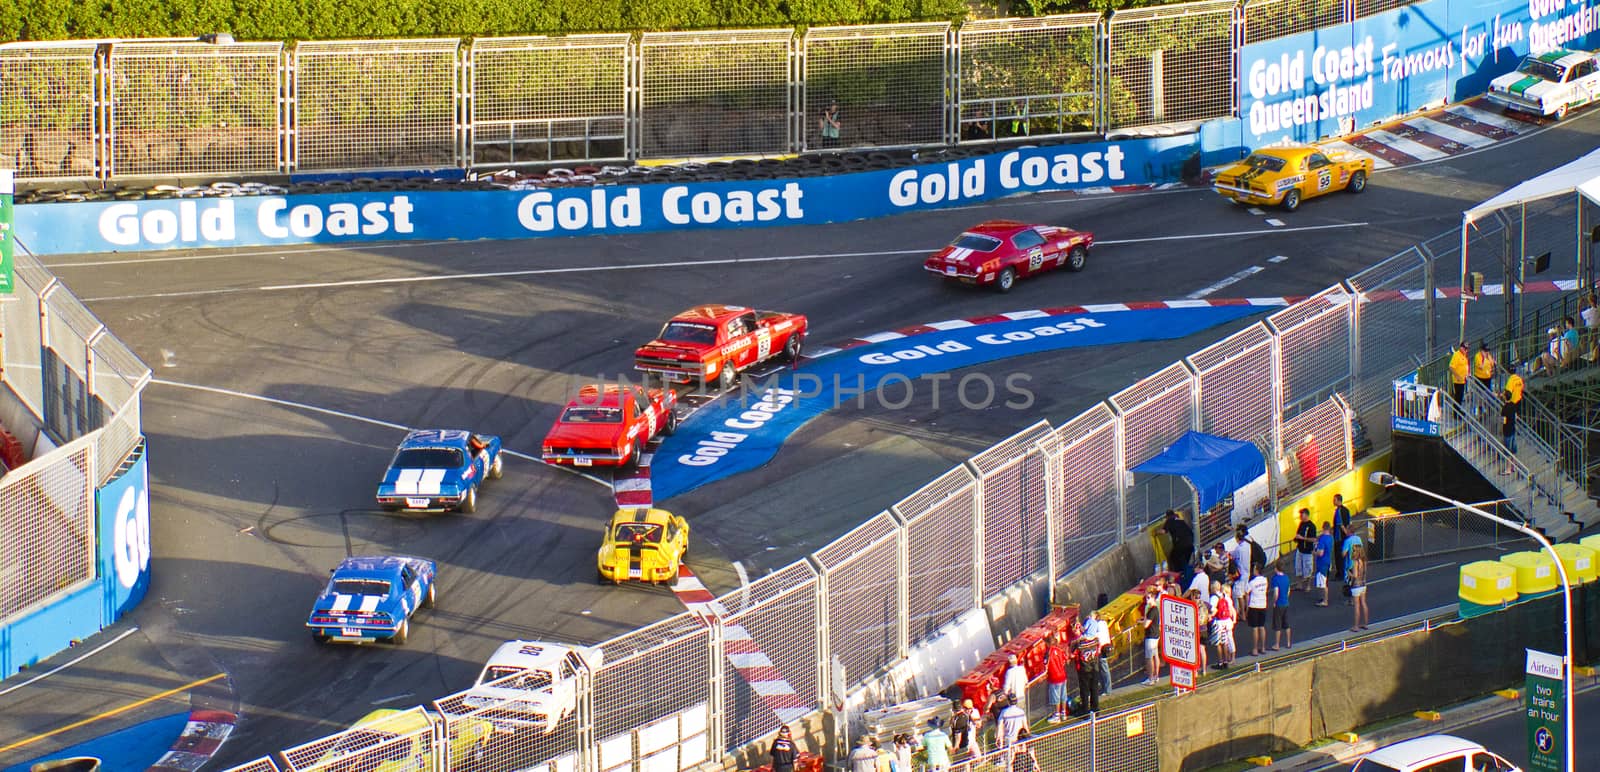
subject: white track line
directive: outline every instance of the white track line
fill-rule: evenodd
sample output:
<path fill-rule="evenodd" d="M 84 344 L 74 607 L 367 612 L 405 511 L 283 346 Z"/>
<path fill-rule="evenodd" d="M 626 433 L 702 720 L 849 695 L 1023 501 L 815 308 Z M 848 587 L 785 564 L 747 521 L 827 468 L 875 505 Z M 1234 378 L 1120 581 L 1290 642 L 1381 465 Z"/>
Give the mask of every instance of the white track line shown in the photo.
<path fill-rule="evenodd" d="M 123 632 L 114 638 L 87 652 L 59 666 L 23 682 L 4 689 L 0 691 L 0 697 L 51 676 L 76 664 L 106 649 L 139 630 L 137 625 Z"/>
<path fill-rule="evenodd" d="M 1251 266 L 1213 284 L 1189 294 L 1186 298 L 1192 300 L 1198 300 L 1265 270 L 1262 266 Z"/>
<path fill-rule="evenodd" d="M 421 283 L 426 282 L 512 278 L 528 276 L 743 264 L 916 254 L 927 254 L 936 251 L 938 247 L 925 249 L 830 253 L 700 260 L 685 260 L 637 264 L 531 269 L 512 271 L 486 272 L 302 283 L 82 298 L 82 302 L 95 302 L 227 295 L 260 292 L 289 291 Z M 1183 240 L 1226 238 L 1274 233 L 1306 232 L 1367 226 L 1366 222 L 1321 225 L 1120 239 L 1109 239 L 1096 242 L 1096 246 L 1123 245 Z"/>

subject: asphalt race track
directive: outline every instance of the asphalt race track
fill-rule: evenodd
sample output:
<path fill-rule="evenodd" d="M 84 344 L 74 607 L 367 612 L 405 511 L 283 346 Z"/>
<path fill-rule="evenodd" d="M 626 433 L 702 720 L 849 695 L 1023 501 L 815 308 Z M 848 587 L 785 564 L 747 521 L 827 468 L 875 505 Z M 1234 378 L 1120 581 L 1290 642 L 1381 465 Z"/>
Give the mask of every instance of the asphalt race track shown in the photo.
<path fill-rule="evenodd" d="M 597 641 L 682 610 L 666 588 L 600 587 L 592 561 L 611 492 L 594 481 L 529 460 L 577 378 L 631 373 L 631 351 L 685 306 L 714 301 L 802 312 L 811 318 L 813 346 L 915 323 L 1050 306 L 1181 298 L 1255 266 L 1262 268 L 1211 297 L 1303 296 L 1459 223 L 1461 209 L 1600 145 L 1600 119 L 1590 113 L 1483 152 L 1377 175 L 1367 194 L 1313 199 L 1296 212 L 1253 215 L 1201 189 L 1096 197 L 1041 195 L 883 220 L 826 226 L 499 242 L 400 244 L 363 249 L 289 248 L 51 258 L 49 267 L 156 371 L 143 405 L 152 462 L 153 585 L 131 622 L 140 631 L 59 678 L 0 697 L 0 740 L 27 737 L 186 680 L 226 673 L 242 722 L 219 756 L 219 768 L 331 733 L 376 707 L 405 707 L 468 687 L 495 645 L 512 637 Z M 1065 350 L 982 365 L 994 378 L 1025 372 L 1037 396 L 1029 410 L 932 408 L 930 396 L 915 393 L 908 408 L 888 412 L 871 397 L 830 412 L 799 430 L 770 465 L 665 502 L 694 523 L 696 571 L 718 592 L 799 558 L 994 441 L 1042 418 L 1060 421 L 1256 317 L 1177 340 Z M 411 552 L 441 563 L 439 608 L 419 616 L 405 647 L 317 647 L 303 628 L 309 602 L 340 557 L 360 552 Z M 459 427 L 501 434 L 509 451 L 504 480 L 487 483 L 476 516 L 382 514 L 371 507 L 374 485 L 404 427 Z M 921 271 L 921 258 L 968 224 L 996 216 L 1093 229 L 1099 243 L 1082 274 L 1057 273 L 1020 284 L 1010 295 L 946 286 Z M 65 735 L 0 760 L 0 767 L 50 751 L 70 739 Z"/>

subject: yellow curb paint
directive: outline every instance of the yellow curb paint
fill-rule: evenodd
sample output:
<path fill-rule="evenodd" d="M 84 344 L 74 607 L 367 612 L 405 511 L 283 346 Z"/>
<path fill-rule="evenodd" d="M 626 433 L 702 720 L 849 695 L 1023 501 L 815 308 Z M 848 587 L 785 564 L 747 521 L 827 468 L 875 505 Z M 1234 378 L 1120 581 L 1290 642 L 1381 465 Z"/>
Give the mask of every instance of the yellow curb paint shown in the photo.
<path fill-rule="evenodd" d="M 1333 739 L 1334 739 L 1347 744 L 1353 744 L 1359 740 L 1359 735 L 1353 732 L 1343 732 L 1333 735 Z"/>
<path fill-rule="evenodd" d="M 1597 668 L 1592 666 L 1577 666 L 1573 668 L 1574 675 L 1585 677 L 1595 677 L 1597 674 Z"/>
<path fill-rule="evenodd" d="M 1425 710 L 1423 711 L 1416 711 L 1413 715 L 1418 719 L 1431 722 L 1436 722 L 1442 719 L 1440 712 Z"/>
<path fill-rule="evenodd" d="M 1246 762 L 1262 767 L 1270 766 L 1274 763 L 1272 757 L 1268 756 L 1254 756 L 1246 758 Z"/>
<path fill-rule="evenodd" d="M 1503 689 L 1492 692 L 1496 695 L 1508 700 L 1517 700 L 1521 698 L 1521 694 L 1519 690 L 1515 689 Z"/>
<path fill-rule="evenodd" d="M 0 754 L 30 745 L 56 735 L 102 720 L 106 719 L 160 700 L 178 693 L 211 683 L 224 677 L 224 673 L 219 673 L 136 701 L 120 707 L 72 723 L 47 732 L 0 747 Z"/>

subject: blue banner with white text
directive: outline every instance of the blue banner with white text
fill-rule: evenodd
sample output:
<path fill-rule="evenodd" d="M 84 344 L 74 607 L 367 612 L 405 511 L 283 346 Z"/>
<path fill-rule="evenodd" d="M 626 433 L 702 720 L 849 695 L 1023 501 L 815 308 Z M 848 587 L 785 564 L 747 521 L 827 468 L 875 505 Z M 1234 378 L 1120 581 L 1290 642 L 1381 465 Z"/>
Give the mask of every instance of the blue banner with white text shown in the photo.
<path fill-rule="evenodd" d="M 1246 145 L 1257 146 L 1283 140 L 1310 142 L 1356 129 L 1433 104 L 1463 100 L 1486 91 L 1491 79 L 1515 69 L 1524 55 L 1562 48 L 1590 49 L 1599 44 L 1600 0 L 1426 0 L 1354 21 L 1243 46 L 1239 54 L 1240 114 Z"/>
<path fill-rule="evenodd" d="M 1176 182 L 1185 161 L 1197 151 L 1196 134 L 1171 137 L 1023 148 L 937 164 L 799 179 L 615 186 L 512 191 L 414 191 L 46 204 L 16 206 L 17 237 L 37 255 L 209 247 L 355 243 L 402 240 L 479 240 L 844 222 L 991 199 L 1019 193 Z"/>

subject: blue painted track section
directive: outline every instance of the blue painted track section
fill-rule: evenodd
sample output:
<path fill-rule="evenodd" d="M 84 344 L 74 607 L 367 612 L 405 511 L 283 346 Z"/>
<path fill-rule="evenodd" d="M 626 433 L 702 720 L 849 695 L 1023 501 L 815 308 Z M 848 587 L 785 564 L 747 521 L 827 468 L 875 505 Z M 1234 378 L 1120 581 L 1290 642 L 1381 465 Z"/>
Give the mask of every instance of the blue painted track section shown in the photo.
<path fill-rule="evenodd" d="M 931 395 L 938 375 L 1008 358 L 1062 349 L 1182 338 L 1217 325 L 1263 312 L 1254 305 L 1139 310 L 1043 317 L 925 333 L 835 353 L 762 381 L 762 390 L 728 395 L 698 412 L 662 443 L 650 464 L 654 499 L 661 501 L 768 463 L 791 435 L 809 421 L 834 407 L 859 403 L 892 409 L 895 403 L 870 396 L 881 384 L 903 395 L 907 384 L 918 394 Z M 993 374 L 971 373 L 938 382 L 938 405 L 945 410 L 980 409 L 985 402 L 1026 412 L 1031 404 L 1026 394 L 1051 389 L 1053 384 L 1027 379 L 1026 371 Z"/>
<path fill-rule="evenodd" d="M 44 761 L 72 757 L 95 757 L 102 760 L 101 769 L 107 772 L 126 772 L 146 769 L 160 759 L 169 749 L 182 732 L 188 720 L 189 714 L 185 712 L 147 721 L 26 762 L 6 768 L 0 772 L 28 772 L 31 765 Z"/>

